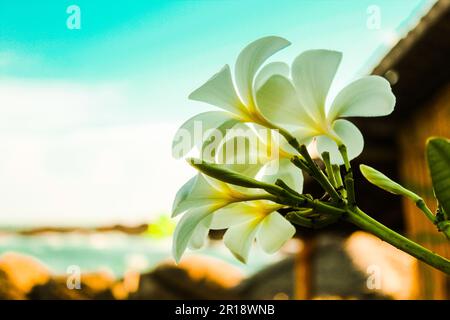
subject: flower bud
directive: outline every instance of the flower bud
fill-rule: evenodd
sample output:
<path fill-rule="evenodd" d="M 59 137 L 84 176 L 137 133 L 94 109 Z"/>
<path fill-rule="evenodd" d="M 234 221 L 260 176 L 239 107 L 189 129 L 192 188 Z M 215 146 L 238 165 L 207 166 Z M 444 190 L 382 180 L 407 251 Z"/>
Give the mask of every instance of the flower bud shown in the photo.
<path fill-rule="evenodd" d="M 409 198 L 415 202 L 421 201 L 421 197 L 397 183 L 392 180 L 382 173 L 366 165 L 360 165 L 360 170 L 363 175 L 368 181 L 382 189 L 394 194 L 401 195 Z"/>

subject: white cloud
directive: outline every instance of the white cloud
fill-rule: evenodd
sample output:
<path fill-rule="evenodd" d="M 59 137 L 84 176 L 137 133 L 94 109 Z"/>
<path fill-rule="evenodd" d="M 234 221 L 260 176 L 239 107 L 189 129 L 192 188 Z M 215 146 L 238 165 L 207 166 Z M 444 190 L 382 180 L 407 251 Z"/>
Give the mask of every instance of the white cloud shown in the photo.
<path fill-rule="evenodd" d="M 27 224 L 39 223 L 76 224 L 96 224 L 118 222 L 144 222 L 156 214 L 168 213 L 176 191 L 186 179 L 194 173 L 186 164 L 172 159 L 170 149 L 172 137 L 176 126 L 168 124 L 149 124 L 136 127 L 118 127 L 81 131 L 60 136 L 27 136 L 11 135 L 0 142 L 0 152 L 3 156 L 0 161 L 0 192 L 2 196 L 0 203 L 0 223 Z"/>
<path fill-rule="evenodd" d="M 121 106 L 126 106 L 126 87 L 118 83 L 109 84 L 84 85 L 68 82 L 43 80 L 39 81 L 32 80 L 28 81 L 5 79 L 0 81 L 0 129 L 15 131 L 39 131 L 66 130 L 106 122 L 111 119 L 112 115 Z"/>
<path fill-rule="evenodd" d="M 114 108 L 126 107 L 127 100 L 119 86 L 99 85 L 90 87 L 67 83 L 31 82 L 9 82 L 1 81 L 0 86 L 0 159 L 0 225 L 11 224 L 16 225 L 57 224 L 61 225 L 98 224 L 121 222 L 146 222 L 156 214 L 169 212 L 173 198 L 177 190 L 194 172 L 186 164 L 171 158 L 171 141 L 178 124 L 150 122 L 139 124 L 88 126 L 107 117 L 113 117 Z"/>

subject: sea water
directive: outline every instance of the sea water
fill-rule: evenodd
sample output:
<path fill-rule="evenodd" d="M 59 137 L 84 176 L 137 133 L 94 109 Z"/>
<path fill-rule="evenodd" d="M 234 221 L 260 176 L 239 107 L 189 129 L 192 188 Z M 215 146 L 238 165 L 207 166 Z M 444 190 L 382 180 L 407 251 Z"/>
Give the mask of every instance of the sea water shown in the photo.
<path fill-rule="evenodd" d="M 128 235 L 121 233 L 110 232 L 106 233 L 83 234 L 77 233 L 53 233 L 29 236 L 14 234 L 0 235 L 0 255 L 10 251 L 32 256 L 48 267 L 54 274 L 66 274 L 68 269 L 72 266 L 78 266 L 82 272 L 107 271 L 120 278 L 129 268 L 141 272 L 149 271 L 162 262 L 171 260 L 171 238 L 155 239 L 146 236 Z M 222 241 L 215 241 L 212 245 L 195 252 L 223 260 L 239 268 L 247 277 L 280 258 L 275 255 L 270 256 L 257 249 L 252 250 L 251 257 L 247 264 L 242 264 L 233 257 L 223 245 Z"/>

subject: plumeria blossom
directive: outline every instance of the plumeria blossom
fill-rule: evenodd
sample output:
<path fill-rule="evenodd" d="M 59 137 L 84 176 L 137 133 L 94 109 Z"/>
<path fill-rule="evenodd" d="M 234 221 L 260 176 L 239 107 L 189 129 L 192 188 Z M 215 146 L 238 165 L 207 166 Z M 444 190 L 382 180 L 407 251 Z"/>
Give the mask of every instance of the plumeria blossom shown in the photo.
<path fill-rule="evenodd" d="M 342 117 L 363 117 L 384 116 L 390 114 L 394 110 L 395 99 L 388 81 L 378 76 L 369 76 L 363 77 L 351 83 L 342 89 L 327 108 L 326 101 L 329 90 L 336 73 L 342 57 L 342 53 L 328 50 L 310 50 L 302 53 L 292 62 L 291 73 L 292 80 L 285 76 L 279 74 L 273 75 L 263 84 L 256 94 L 259 109 L 264 116 L 277 124 L 294 126 L 296 130 L 294 136 L 305 142 L 317 136 L 317 148 L 320 154 L 325 151 L 330 152 L 332 163 L 342 163 L 337 146 L 343 144 L 347 147 L 349 159 L 353 159 L 361 153 L 364 143 L 363 136 L 357 127 Z"/>
<path fill-rule="evenodd" d="M 211 229 L 227 229 L 224 236 L 224 243 L 237 259 L 243 262 L 247 261 L 251 246 L 256 238 L 257 242 L 265 252 L 270 254 L 279 250 L 283 244 L 295 235 L 295 227 L 276 211 L 280 209 L 284 206 L 263 200 L 258 201 L 254 201 L 237 203 L 223 208 L 217 211 L 212 217 Z"/>
<path fill-rule="evenodd" d="M 274 252 L 286 241 L 293 236 L 295 229 L 289 222 L 276 211 L 284 206 L 263 200 L 268 195 L 264 192 L 256 189 L 248 189 L 245 193 L 231 185 L 199 173 L 185 184 L 178 192 L 174 201 L 172 212 L 173 217 L 183 213 L 183 216 L 178 223 L 174 234 L 173 249 L 173 255 L 178 262 L 188 246 L 193 249 L 202 247 L 211 228 L 220 229 L 228 228 L 225 244 L 235 256 L 242 260 L 246 261 L 250 247 L 257 233 L 261 235 L 258 239 L 264 250 L 268 252 Z"/>
<path fill-rule="evenodd" d="M 224 111 L 210 111 L 198 114 L 185 122 L 180 128 L 175 136 L 173 148 L 179 143 L 177 137 L 182 136 L 182 132 L 189 132 L 194 137 L 195 123 L 201 123 L 203 132 L 215 129 L 223 133 L 240 122 L 248 122 L 257 123 L 269 128 L 274 126 L 267 119 L 262 116 L 257 105 L 256 93 L 259 89 L 272 75 L 277 74 L 288 76 L 289 68 L 287 64 L 280 62 L 273 62 L 261 67 L 268 58 L 280 50 L 288 46 L 290 42 L 285 39 L 273 36 L 262 38 L 251 43 L 241 51 L 236 61 L 233 80 L 229 65 L 225 65 L 221 70 L 196 90 L 189 95 L 190 99 L 207 103 L 220 108 Z M 179 153 L 174 152 L 174 157 L 183 157 L 190 150 L 186 149 Z M 204 141 L 193 141 L 195 145 L 200 149 Z"/>

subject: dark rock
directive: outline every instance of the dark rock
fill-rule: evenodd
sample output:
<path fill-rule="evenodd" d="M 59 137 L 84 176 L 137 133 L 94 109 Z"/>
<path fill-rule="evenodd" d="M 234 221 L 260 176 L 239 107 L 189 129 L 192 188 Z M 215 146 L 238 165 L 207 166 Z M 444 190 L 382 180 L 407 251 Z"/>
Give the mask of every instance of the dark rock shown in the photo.
<path fill-rule="evenodd" d="M 138 291 L 130 295 L 129 299 L 209 299 L 213 300 L 218 299 L 230 299 L 237 298 L 229 290 L 205 278 L 199 279 L 193 279 L 185 269 L 172 265 L 162 265 L 151 272 L 142 275 L 140 279 Z"/>

